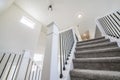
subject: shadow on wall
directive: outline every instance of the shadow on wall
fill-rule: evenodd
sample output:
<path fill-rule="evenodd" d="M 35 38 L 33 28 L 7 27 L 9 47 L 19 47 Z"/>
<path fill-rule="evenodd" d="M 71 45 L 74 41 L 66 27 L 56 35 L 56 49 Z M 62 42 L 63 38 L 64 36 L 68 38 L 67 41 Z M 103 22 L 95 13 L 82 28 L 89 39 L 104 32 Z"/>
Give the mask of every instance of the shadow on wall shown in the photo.
<path fill-rule="evenodd" d="M 96 26 L 95 34 L 95 38 L 102 37 L 102 35 L 98 27 Z"/>

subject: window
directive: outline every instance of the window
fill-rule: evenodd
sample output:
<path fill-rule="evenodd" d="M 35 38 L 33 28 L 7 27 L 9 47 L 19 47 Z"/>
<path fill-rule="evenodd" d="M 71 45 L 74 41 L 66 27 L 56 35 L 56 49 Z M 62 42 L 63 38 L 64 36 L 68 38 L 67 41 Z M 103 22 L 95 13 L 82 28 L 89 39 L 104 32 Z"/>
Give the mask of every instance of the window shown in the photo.
<path fill-rule="evenodd" d="M 34 29 L 35 23 L 26 17 L 23 16 L 20 21 L 22 23 L 26 25 L 32 29 Z"/>

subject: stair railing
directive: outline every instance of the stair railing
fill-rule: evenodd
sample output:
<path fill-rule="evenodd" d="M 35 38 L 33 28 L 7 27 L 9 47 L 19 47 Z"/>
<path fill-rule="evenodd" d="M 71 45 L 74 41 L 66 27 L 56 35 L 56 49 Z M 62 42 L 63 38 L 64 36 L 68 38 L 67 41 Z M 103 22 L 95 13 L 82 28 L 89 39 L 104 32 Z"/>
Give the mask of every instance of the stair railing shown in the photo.
<path fill-rule="evenodd" d="M 104 36 L 108 38 L 112 41 L 116 41 L 118 44 L 119 46 L 120 44 L 120 10 L 116 10 L 118 11 L 115 11 L 106 15 L 103 17 L 101 17 L 96 20 L 96 24 L 102 34 L 102 36 Z"/>
<path fill-rule="evenodd" d="M 63 73 L 67 70 L 65 69 L 69 67 L 66 66 L 69 64 L 72 64 L 67 62 L 71 59 L 70 58 L 72 55 L 71 54 L 73 50 L 74 52 L 73 48 L 75 47 L 73 47 L 77 40 L 76 41 L 76 37 L 74 33 L 73 29 L 69 29 L 69 30 L 59 33 L 59 39 L 60 43 L 59 41 L 60 45 L 60 61 L 59 59 L 60 63 L 60 76 L 59 76 L 61 79 L 66 76 L 68 76 Z M 69 70 L 68 73 L 69 75 Z"/>
<path fill-rule="evenodd" d="M 40 71 L 41 71 L 39 67 L 32 59 L 31 57 L 30 59 L 30 55 L 27 53 L 18 54 L 12 53 L 6 52 L 8 53 L 2 53 L 1 51 L 0 56 L 0 80 L 40 80 Z"/>

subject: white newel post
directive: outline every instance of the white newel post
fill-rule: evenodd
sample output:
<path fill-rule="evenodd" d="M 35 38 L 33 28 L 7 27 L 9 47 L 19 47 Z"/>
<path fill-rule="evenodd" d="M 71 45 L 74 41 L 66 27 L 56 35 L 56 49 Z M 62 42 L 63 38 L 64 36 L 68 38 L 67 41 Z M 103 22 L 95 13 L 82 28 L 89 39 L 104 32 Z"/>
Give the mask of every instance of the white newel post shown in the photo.
<path fill-rule="evenodd" d="M 58 29 L 55 23 L 53 22 L 46 27 L 48 27 L 47 38 L 46 51 L 45 52 L 43 66 L 42 75 L 42 79 L 40 80 L 58 80 L 58 58 L 57 60 L 58 56 L 58 40 L 59 38 Z"/>
<path fill-rule="evenodd" d="M 32 58 L 32 56 L 30 52 L 31 51 L 25 50 L 22 52 L 24 53 L 21 64 L 20 63 L 20 68 L 16 78 L 16 80 L 24 80 L 27 69 L 28 63 L 30 58 Z"/>

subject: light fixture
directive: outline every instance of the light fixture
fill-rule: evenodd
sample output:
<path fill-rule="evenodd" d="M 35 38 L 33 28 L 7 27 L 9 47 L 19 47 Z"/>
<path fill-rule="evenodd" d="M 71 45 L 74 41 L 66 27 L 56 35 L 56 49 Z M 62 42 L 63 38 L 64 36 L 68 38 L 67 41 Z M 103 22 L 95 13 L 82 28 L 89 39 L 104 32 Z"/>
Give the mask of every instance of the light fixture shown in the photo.
<path fill-rule="evenodd" d="M 88 35 L 84 33 L 83 36 L 86 37 Z"/>
<path fill-rule="evenodd" d="M 49 2 L 48 7 L 48 11 L 53 11 L 53 0 L 47 0 L 49 1 L 48 4 Z"/>
<path fill-rule="evenodd" d="M 26 25 L 32 29 L 34 29 L 35 23 L 29 19 L 27 17 L 23 16 L 20 21 L 22 23 Z"/>
<path fill-rule="evenodd" d="M 83 16 L 80 14 L 79 13 L 78 18 L 81 18 Z"/>
<path fill-rule="evenodd" d="M 53 11 L 53 8 L 51 4 L 48 6 L 48 10 Z"/>

